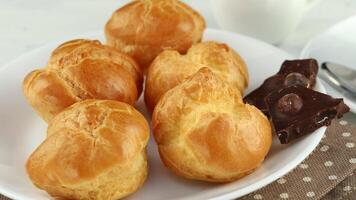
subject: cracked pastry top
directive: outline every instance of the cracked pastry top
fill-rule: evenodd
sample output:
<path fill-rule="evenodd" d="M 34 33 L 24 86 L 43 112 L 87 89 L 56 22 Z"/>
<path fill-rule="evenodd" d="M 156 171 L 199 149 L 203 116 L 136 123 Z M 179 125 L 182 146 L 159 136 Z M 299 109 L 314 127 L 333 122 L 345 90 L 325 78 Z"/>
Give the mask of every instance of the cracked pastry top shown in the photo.
<path fill-rule="evenodd" d="M 148 173 L 146 153 L 146 147 L 149 137 L 149 127 L 147 122 L 143 116 L 131 106 L 125 103 L 108 100 L 86 100 L 77 103 L 66 109 L 55 117 L 49 124 L 47 131 L 47 137 L 37 149 L 32 153 L 27 162 L 26 167 L 28 174 L 33 183 L 39 188 L 47 191 L 50 195 L 67 199 L 100 199 L 104 200 L 121 198 L 137 190 L 144 182 Z"/>
<path fill-rule="evenodd" d="M 116 10 L 108 21 L 105 27 L 105 33 L 108 45 L 112 46 L 134 58 L 138 63 L 143 71 L 145 72 L 156 56 L 164 50 L 176 50 L 181 53 L 185 53 L 191 45 L 201 41 L 205 27 L 205 21 L 203 17 L 189 6 L 178 0 L 135 0 L 130 3 Z"/>
<path fill-rule="evenodd" d="M 249 79 L 247 67 L 241 56 L 226 44 L 212 41 L 207 41 L 205 42 L 199 43 L 192 46 L 187 53 L 183 55 L 176 51 L 170 50 L 165 51 L 158 55 L 151 65 L 147 75 L 145 89 L 145 102 L 149 110 L 152 111 L 158 101 L 164 93 L 176 86 L 195 73 L 202 67 L 207 67 L 221 78 L 230 83 L 232 86 L 237 88 L 242 95 L 248 84 Z"/>
<path fill-rule="evenodd" d="M 72 40 L 61 45 L 54 50 L 45 68 L 35 70 L 27 75 L 23 83 L 23 91 L 29 103 L 44 120 L 48 122 L 58 113 L 76 102 L 87 99 L 101 99 L 118 100 L 133 105 L 136 101 L 142 89 L 142 83 L 143 79 L 141 71 L 135 61 L 131 58 L 117 51 L 111 47 L 103 45 L 98 41 L 94 40 Z"/>
<path fill-rule="evenodd" d="M 202 68 L 196 73 L 174 88 L 165 93 L 158 103 L 154 110 L 152 120 L 153 129 L 155 140 L 158 146 L 161 159 L 168 168 L 175 173 L 186 178 L 214 182 L 226 182 L 233 181 L 253 172 L 256 168 L 260 166 L 269 150 L 272 142 L 271 127 L 269 121 L 260 110 L 253 106 L 243 103 L 240 93 L 236 88 L 216 75 L 208 68 Z"/>

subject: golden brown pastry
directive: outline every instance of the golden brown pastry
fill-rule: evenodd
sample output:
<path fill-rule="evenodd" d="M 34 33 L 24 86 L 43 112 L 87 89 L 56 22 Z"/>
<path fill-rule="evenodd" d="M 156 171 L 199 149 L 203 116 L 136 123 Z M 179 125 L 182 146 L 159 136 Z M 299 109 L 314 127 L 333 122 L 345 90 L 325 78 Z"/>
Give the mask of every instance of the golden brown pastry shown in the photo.
<path fill-rule="evenodd" d="M 99 41 L 85 40 L 74 40 L 63 44 L 54 50 L 46 68 L 36 70 L 30 73 L 25 79 L 23 85 L 23 91 L 28 101 L 36 111 L 45 121 L 49 122 L 54 116 L 67 107 L 78 101 L 86 99 L 106 99 L 122 101 L 130 104 L 134 104 L 138 97 L 142 89 L 142 74 L 138 66 L 133 59 L 121 53 L 110 47 L 102 45 Z"/>
<path fill-rule="evenodd" d="M 56 116 L 49 125 L 47 132 L 47 138 L 32 154 L 29 158 L 26 166 L 29 177 L 36 186 L 46 191 L 53 196 L 68 199 L 79 199 L 108 200 L 122 198 L 132 193 L 142 186 L 147 176 L 148 170 L 146 155 L 146 147 L 149 136 L 149 128 L 147 122 L 143 116 L 131 106 L 125 103 L 108 100 L 87 100 L 77 103 L 71 106 Z"/>
<path fill-rule="evenodd" d="M 86 58 L 106 60 L 114 63 L 119 65 L 131 74 L 135 81 L 138 88 L 138 93 L 141 94 L 143 79 L 143 75 L 138 65 L 133 59 L 126 55 L 121 53 L 115 49 L 111 47 L 106 45 L 102 45 L 99 40 L 93 40 L 77 39 L 62 44 L 53 51 L 50 59 L 47 65 L 52 68 L 56 68 L 60 69 L 68 65 L 74 65 L 79 63 Z"/>
<path fill-rule="evenodd" d="M 179 85 L 165 93 L 155 108 L 153 115 L 153 125 L 154 135 L 159 151 L 161 159 L 166 166 L 172 171 L 178 175 L 191 179 L 213 182 L 229 182 L 240 178 L 250 173 L 260 166 L 270 148 L 272 139 L 271 131 L 271 127 L 268 120 L 263 113 L 253 106 L 243 103 L 239 92 L 236 88 L 224 81 L 207 68 L 202 68 L 195 74 Z"/>
<path fill-rule="evenodd" d="M 175 51 L 165 51 L 158 56 L 150 66 L 146 81 L 145 94 L 145 101 L 148 108 L 151 112 L 163 94 L 180 83 L 185 79 L 198 71 L 201 67 L 207 67 L 222 78 L 232 84 L 232 86 L 237 88 L 242 94 L 248 83 L 248 74 L 245 62 L 243 60 L 233 49 L 224 44 L 210 41 L 196 44 L 191 47 L 186 55 L 182 55 Z"/>
<path fill-rule="evenodd" d="M 169 49 L 176 50 L 184 54 L 191 45 L 200 41 L 202 37 L 205 26 L 205 21 L 199 14 L 187 5 L 177 0 L 136 0 L 115 11 L 105 26 L 105 32 L 108 44 L 133 57 L 139 64 L 142 70 L 146 72 L 146 69 L 157 55 L 164 50 Z"/>

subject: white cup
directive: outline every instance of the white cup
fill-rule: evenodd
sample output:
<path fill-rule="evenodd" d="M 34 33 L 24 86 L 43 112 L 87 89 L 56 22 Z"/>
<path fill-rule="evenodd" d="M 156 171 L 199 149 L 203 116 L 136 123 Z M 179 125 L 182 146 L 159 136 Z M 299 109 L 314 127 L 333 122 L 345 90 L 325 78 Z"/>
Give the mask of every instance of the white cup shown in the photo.
<path fill-rule="evenodd" d="M 292 32 L 296 29 L 302 17 L 304 12 L 316 4 L 318 0 L 211 0 L 212 9 L 218 24 L 221 28 L 247 35 L 260 39 L 273 44 L 279 44 Z"/>

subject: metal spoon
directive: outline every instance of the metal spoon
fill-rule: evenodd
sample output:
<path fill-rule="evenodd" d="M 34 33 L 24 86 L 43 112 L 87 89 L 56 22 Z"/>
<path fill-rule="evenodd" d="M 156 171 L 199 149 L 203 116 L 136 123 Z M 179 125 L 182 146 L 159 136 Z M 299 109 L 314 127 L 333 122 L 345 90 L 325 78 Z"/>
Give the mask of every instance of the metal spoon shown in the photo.
<path fill-rule="evenodd" d="M 319 73 L 319 77 L 331 86 L 342 94 L 347 97 L 355 100 L 356 102 L 356 71 L 352 69 L 342 65 L 333 63 L 331 62 L 327 62 L 323 63 L 320 69 L 321 73 Z"/>

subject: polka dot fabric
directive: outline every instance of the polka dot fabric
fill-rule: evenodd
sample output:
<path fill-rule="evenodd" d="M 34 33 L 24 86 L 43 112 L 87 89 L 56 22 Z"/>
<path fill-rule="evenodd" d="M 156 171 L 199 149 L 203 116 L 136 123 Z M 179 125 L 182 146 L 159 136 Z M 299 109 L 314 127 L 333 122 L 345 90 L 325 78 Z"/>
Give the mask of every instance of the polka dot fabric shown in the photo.
<path fill-rule="evenodd" d="M 327 129 L 325 136 L 319 145 L 309 157 L 290 173 L 267 186 L 257 191 L 239 199 L 240 200 L 272 199 L 281 200 L 285 199 L 292 200 L 310 199 L 315 200 L 336 200 L 351 199 L 356 200 L 356 176 L 354 172 L 356 169 L 356 127 L 344 120 L 340 121 L 334 121 L 331 126 Z"/>

